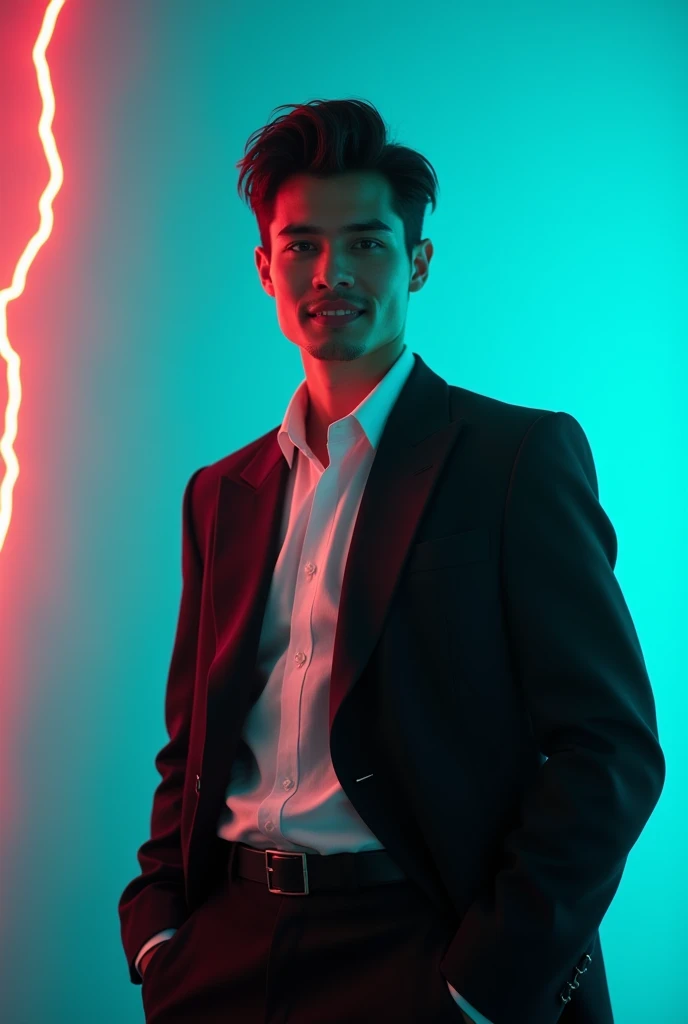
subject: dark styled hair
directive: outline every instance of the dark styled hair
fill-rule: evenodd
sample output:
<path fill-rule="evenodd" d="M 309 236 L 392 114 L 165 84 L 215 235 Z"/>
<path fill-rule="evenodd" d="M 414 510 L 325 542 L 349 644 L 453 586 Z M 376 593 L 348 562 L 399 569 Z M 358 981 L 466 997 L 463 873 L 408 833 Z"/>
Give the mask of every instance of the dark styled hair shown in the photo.
<path fill-rule="evenodd" d="M 284 104 L 274 110 L 293 108 L 292 113 L 283 115 L 252 134 L 245 146 L 245 155 L 236 165 L 241 171 L 238 184 L 239 195 L 246 200 L 257 219 L 262 244 L 269 260 L 271 256 L 269 225 L 273 219 L 277 192 L 284 181 L 293 174 L 306 173 L 322 178 L 352 171 L 375 171 L 387 177 L 392 189 L 392 210 L 403 220 L 407 256 L 411 264 L 413 247 L 420 244 L 426 205 L 430 202 L 434 213 L 439 185 L 435 170 L 425 157 L 413 150 L 388 140 L 386 125 L 374 106 L 363 101 L 350 100 L 314 100 L 304 104 Z"/>

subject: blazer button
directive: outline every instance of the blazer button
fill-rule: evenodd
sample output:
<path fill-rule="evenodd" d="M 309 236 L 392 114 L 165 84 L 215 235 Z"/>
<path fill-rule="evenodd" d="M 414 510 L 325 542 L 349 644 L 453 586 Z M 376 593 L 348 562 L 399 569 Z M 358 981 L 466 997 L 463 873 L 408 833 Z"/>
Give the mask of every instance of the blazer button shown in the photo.
<path fill-rule="evenodd" d="M 592 958 L 589 954 L 585 954 L 581 959 L 575 969 L 578 974 L 582 974 L 586 972 L 590 963 L 592 962 Z"/>
<path fill-rule="evenodd" d="M 196 781 L 195 788 L 197 793 L 201 792 L 200 791 L 201 785 L 201 779 L 200 775 L 196 774 Z"/>

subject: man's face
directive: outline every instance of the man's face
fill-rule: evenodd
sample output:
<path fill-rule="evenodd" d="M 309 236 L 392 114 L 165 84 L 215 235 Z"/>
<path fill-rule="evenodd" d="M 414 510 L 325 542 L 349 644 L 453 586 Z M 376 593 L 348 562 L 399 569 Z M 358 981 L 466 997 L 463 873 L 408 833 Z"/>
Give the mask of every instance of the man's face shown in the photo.
<path fill-rule="evenodd" d="M 294 175 L 284 183 L 277 196 L 274 219 L 269 228 L 272 247 L 271 262 L 262 247 L 256 247 L 256 262 L 263 287 L 276 301 L 279 326 L 285 336 L 317 359 L 350 360 L 395 341 L 402 346 L 410 291 L 417 291 L 424 285 L 433 244 L 427 240 L 414 249 L 414 267 L 410 267 L 405 247 L 403 222 L 391 209 L 391 186 L 382 175 L 366 172 L 352 172 L 321 180 L 306 174 Z M 313 303 L 342 297 L 364 310 L 358 317 L 313 318 L 307 310 Z M 381 226 L 349 231 L 346 225 L 376 221 L 388 226 L 388 231 Z M 292 230 L 295 225 L 307 225 L 320 230 Z"/>

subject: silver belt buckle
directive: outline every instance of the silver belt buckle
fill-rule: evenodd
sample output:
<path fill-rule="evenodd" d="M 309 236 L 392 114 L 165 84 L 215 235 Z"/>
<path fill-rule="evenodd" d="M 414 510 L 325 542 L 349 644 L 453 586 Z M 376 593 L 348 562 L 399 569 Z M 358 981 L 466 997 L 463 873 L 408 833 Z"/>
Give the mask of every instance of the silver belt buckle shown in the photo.
<path fill-rule="evenodd" d="M 269 891 L 274 893 L 292 895 L 306 895 L 309 893 L 307 861 L 305 853 L 277 850 L 265 850 L 266 877 Z M 294 891 L 281 889 L 278 887 L 272 887 L 271 882 L 271 873 L 274 869 L 270 864 L 270 855 L 276 855 L 283 857 L 301 857 L 304 886 L 304 891 Z"/>

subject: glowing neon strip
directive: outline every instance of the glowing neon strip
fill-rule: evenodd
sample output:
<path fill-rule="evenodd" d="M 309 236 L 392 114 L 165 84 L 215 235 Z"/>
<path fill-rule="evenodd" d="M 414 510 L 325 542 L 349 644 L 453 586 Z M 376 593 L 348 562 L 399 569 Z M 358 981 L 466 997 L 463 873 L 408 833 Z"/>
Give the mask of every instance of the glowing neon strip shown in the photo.
<path fill-rule="evenodd" d="M 54 95 L 45 53 L 53 33 L 57 17 L 66 0 L 50 0 L 32 54 L 42 101 L 42 111 L 38 127 L 39 133 L 50 170 L 50 180 L 39 200 L 40 220 L 39 229 L 29 241 L 16 266 L 10 288 L 0 290 L 0 356 L 7 362 L 7 403 L 4 420 L 4 432 L 0 438 L 0 453 L 8 469 L 0 485 L 0 552 L 3 547 L 11 518 L 13 489 L 19 474 L 19 465 L 13 447 L 17 435 L 19 407 L 21 403 L 20 358 L 11 346 L 7 333 L 6 308 L 9 302 L 19 297 L 24 291 L 27 273 L 37 253 L 52 232 L 53 220 L 52 202 L 63 184 L 63 170 L 51 128 L 55 110 Z"/>

